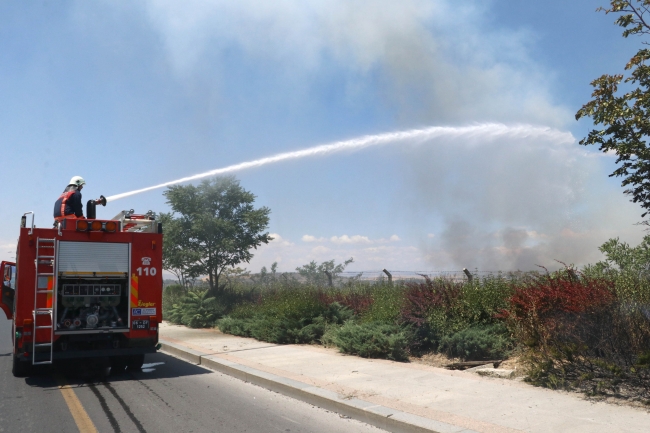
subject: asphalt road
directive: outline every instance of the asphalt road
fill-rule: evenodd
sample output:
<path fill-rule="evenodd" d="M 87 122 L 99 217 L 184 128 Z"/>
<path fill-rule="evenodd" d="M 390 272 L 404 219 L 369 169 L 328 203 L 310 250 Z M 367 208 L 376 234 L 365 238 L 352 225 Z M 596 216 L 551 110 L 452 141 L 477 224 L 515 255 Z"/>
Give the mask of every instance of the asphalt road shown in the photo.
<path fill-rule="evenodd" d="M 367 432 L 379 433 L 381 430 L 241 381 L 179 360 L 164 354 L 147 355 L 142 371 L 107 376 L 90 371 L 82 364 L 71 364 L 42 368 L 29 378 L 15 379 L 11 373 L 11 322 L 0 317 L 0 432 L 52 432 L 63 433 L 80 431 L 72 414 L 87 416 L 98 432 L 326 432 Z M 69 406 L 60 387 L 61 382 L 69 384 L 81 405 L 76 408 Z"/>

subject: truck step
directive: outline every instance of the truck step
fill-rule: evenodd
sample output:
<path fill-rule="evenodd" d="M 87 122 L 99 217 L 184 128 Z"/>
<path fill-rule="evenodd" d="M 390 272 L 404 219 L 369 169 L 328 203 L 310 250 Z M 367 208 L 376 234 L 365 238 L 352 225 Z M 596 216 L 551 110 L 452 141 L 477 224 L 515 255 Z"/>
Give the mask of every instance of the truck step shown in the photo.
<path fill-rule="evenodd" d="M 41 255 L 36 257 L 39 259 L 54 259 L 54 256 L 53 255 L 49 256 L 51 255 Z"/>
<path fill-rule="evenodd" d="M 44 325 L 40 326 L 36 326 L 35 329 L 50 329 L 54 326 L 50 325 Z"/>
<path fill-rule="evenodd" d="M 37 273 L 37 276 L 54 276 L 54 273 Z"/>
<path fill-rule="evenodd" d="M 38 241 L 40 243 L 52 243 L 56 240 L 53 238 L 39 238 Z"/>
<path fill-rule="evenodd" d="M 37 293 L 53 293 L 53 290 L 46 290 L 40 289 L 42 290 L 37 290 L 36 294 Z"/>
<path fill-rule="evenodd" d="M 35 312 L 36 315 L 51 315 L 52 313 L 52 309 L 48 309 L 42 308 L 44 309 L 37 309 Z"/>
<path fill-rule="evenodd" d="M 52 346 L 52 343 L 37 343 L 33 345 L 36 347 L 47 347 Z"/>

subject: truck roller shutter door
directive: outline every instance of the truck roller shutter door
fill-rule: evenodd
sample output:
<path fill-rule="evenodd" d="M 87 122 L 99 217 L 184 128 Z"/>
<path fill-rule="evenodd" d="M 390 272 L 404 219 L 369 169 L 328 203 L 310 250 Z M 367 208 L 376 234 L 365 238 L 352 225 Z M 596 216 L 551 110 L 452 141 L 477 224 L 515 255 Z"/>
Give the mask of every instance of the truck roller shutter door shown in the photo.
<path fill-rule="evenodd" d="M 129 243 L 123 243 L 74 242 L 70 241 L 60 241 L 58 253 L 58 271 L 66 273 L 83 273 L 87 272 L 106 273 L 112 273 L 117 272 L 124 273 L 128 273 L 129 269 Z"/>

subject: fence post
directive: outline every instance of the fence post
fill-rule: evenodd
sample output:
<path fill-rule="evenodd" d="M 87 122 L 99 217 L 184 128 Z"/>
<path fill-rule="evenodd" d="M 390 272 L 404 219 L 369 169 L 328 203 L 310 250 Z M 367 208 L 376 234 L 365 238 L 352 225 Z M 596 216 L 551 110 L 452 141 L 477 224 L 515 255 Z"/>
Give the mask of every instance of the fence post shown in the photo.
<path fill-rule="evenodd" d="M 467 268 L 463 268 L 463 271 L 467 277 L 469 282 L 471 283 L 473 279 L 473 275 L 471 274 Z"/>
<path fill-rule="evenodd" d="M 392 275 L 388 270 L 384 269 L 383 268 L 383 272 L 387 275 L 389 283 L 393 284 L 392 283 Z"/>
<path fill-rule="evenodd" d="M 331 272 L 327 271 L 324 271 L 324 272 L 328 278 L 328 282 L 330 287 L 334 286 L 333 285 L 333 281 Z"/>

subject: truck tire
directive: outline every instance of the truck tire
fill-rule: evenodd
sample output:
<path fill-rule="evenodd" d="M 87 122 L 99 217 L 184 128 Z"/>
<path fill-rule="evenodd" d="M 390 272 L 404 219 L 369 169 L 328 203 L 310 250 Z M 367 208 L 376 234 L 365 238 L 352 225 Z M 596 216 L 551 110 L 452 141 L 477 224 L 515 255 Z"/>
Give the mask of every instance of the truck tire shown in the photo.
<path fill-rule="evenodd" d="M 29 376 L 32 365 L 28 362 L 21 362 L 17 357 L 13 356 L 12 373 L 14 377 L 21 378 Z"/>
<path fill-rule="evenodd" d="M 143 364 L 144 364 L 144 359 L 145 355 L 143 354 L 139 354 L 141 355 L 132 355 L 128 356 L 126 365 L 129 370 L 139 370 L 141 369 Z"/>
<path fill-rule="evenodd" d="M 110 367 L 111 369 L 110 374 L 113 375 L 123 373 L 127 366 L 128 359 L 124 356 L 115 356 L 110 358 Z"/>

